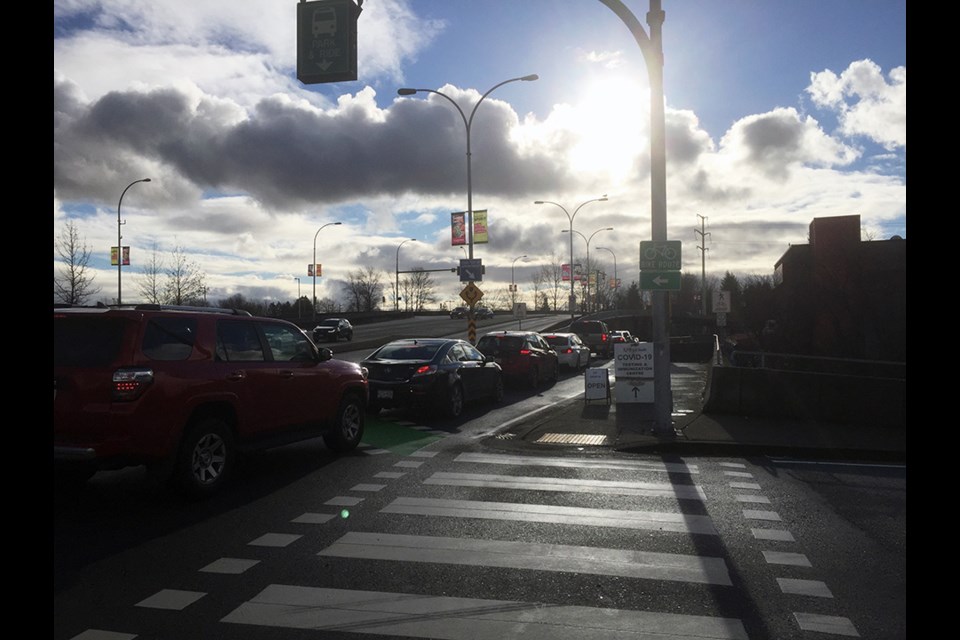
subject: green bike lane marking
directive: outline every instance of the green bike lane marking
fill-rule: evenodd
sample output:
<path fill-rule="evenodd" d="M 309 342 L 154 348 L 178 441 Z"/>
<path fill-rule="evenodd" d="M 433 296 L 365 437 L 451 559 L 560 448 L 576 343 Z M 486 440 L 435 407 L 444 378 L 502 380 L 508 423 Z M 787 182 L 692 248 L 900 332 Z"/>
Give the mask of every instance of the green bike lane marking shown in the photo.
<path fill-rule="evenodd" d="M 383 420 L 377 417 L 366 416 L 362 442 L 369 445 L 390 451 L 399 455 L 409 455 L 418 450 L 443 438 L 432 434 L 387 420 Z"/>

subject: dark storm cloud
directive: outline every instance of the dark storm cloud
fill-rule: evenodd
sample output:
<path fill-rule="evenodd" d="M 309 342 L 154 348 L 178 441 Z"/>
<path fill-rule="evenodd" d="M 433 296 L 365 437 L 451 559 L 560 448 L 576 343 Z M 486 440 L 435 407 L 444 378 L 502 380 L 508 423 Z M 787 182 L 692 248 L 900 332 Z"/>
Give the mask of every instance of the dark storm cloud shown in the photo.
<path fill-rule="evenodd" d="M 785 178 L 787 174 L 787 166 L 803 158 L 804 126 L 791 112 L 779 111 L 755 118 L 748 122 L 744 122 L 740 130 L 740 141 L 746 151 L 748 163 L 771 177 Z"/>
<path fill-rule="evenodd" d="M 197 102 L 175 88 L 143 92 L 112 92 L 85 108 L 67 85 L 55 83 L 55 188 L 62 199 L 100 197 L 108 203 L 116 194 L 115 179 L 102 184 L 112 174 L 130 175 L 132 165 L 159 165 L 172 174 L 163 185 L 181 183 L 181 188 L 247 193 L 269 207 L 290 207 L 406 193 L 443 194 L 463 191 L 466 174 L 466 131 L 454 108 L 423 100 L 400 100 L 384 113 L 359 99 L 330 112 L 318 113 L 275 98 L 265 99 L 242 121 L 222 116 L 225 110 L 209 100 Z M 516 117 L 507 105 L 491 101 L 471 130 L 474 190 L 503 196 L 554 190 L 571 180 L 546 153 L 520 154 L 507 138 Z"/>

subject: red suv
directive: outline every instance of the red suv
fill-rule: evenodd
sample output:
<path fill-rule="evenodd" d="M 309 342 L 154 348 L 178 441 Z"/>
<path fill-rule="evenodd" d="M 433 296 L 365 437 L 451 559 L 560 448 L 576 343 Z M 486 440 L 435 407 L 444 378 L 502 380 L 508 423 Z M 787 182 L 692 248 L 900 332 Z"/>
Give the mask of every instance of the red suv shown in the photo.
<path fill-rule="evenodd" d="M 477 349 L 486 356 L 491 356 L 501 367 L 505 376 L 523 379 L 532 388 L 538 388 L 543 381 L 554 382 L 559 379 L 559 362 L 557 353 L 544 339 L 541 335 L 535 332 L 513 331 L 500 331 L 486 334 L 477 343 Z"/>
<path fill-rule="evenodd" d="M 231 476 L 239 452 L 321 436 L 329 448 L 342 453 L 356 448 L 362 438 L 368 390 L 366 371 L 356 364 L 334 359 L 329 349 L 319 349 L 297 326 L 285 321 L 251 316 L 248 312 L 221 309 L 139 305 L 135 306 L 54 308 L 54 461 L 59 477 L 88 478 L 99 469 L 113 469 L 143 464 L 191 496 L 201 497 L 213 493 Z"/>

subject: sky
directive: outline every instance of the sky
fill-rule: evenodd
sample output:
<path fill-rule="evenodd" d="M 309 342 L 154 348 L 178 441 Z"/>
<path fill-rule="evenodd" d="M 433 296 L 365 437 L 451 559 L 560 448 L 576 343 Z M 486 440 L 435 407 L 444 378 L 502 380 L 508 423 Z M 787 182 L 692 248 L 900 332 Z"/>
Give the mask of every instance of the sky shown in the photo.
<path fill-rule="evenodd" d="M 569 261 L 569 227 L 573 216 L 575 262 L 583 262 L 589 238 L 590 261 L 626 284 L 639 279 L 639 242 L 652 240 L 650 181 L 650 85 L 643 53 L 625 23 L 601 0 L 365 0 L 357 22 L 357 81 L 305 84 L 297 80 L 296 0 L 54 0 L 54 240 L 71 220 L 91 253 L 89 266 L 102 301 L 116 301 L 118 277 L 109 255 L 119 230 L 132 258 L 121 274 L 123 302 L 138 302 L 141 273 L 154 255 L 166 260 L 179 250 L 203 272 L 212 304 L 237 293 L 256 301 L 293 301 L 300 295 L 341 300 L 348 274 L 367 267 L 383 270 L 389 309 L 397 270 L 454 267 L 467 251 L 451 244 L 451 214 L 468 209 L 467 127 L 453 100 L 470 120 L 470 190 L 474 210 L 487 210 L 490 242 L 473 246 L 487 271 L 478 287 L 492 293 L 516 281 L 521 297 L 532 295 L 531 277 L 545 264 Z M 767 277 L 791 244 L 805 244 L 813 218 L 859 214 L 864 241 L 906 237 L 906 0 L 806 0 L 799 2 L 740 0 L 662 0 L 663 23 L 667 238 L 681 241 L 684 273 Z M 436 272 L 438 303 L 456 307 L 462 286 L 455 274 Z M 647 31 L 648 0 L 622 0 Z M 315 249 L 323 274 L 315 280 L 306 274 Z M 445 97 L 426 92 L 400 97 L 399 87 L 440 91 Z M 533 74 L 538 80 L 509 82 L 482 96 L 501 82 Z"/>

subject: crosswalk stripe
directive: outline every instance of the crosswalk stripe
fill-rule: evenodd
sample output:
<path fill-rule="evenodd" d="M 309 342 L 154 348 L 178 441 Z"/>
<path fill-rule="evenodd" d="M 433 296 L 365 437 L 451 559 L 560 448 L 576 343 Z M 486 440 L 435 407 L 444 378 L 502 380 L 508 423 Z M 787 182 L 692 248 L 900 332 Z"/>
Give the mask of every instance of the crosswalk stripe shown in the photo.
<path fill-rule="evenodd" d="M 223 618 L 222 622 L 298 629 L 327 630 L 447 640 L 498 640 L 521 636 L 528 640 L 581 640 L 585 638 L 604 640 L 627 637 L 666 640 L 750 640 L 742 623 L 736 619 L 617 609 L 524 602 L 294 586 L 273 584 Z"/>
<path fill-rule="evenodd" d="M 607 469 L 631 471 L 656 471 L 672 473 L 699 473 L 698 465 L 689 465 L 685 463 L 672 463 L 657 461 L 629 461 L 574 459 L 559 457 L 526 456 L 503 454 L 461 453 L 453 461 L 458 462 L 466 462 L 492 464 L 502 464 L 518 466 L 544 466 L 565 467 L 585 469 Z"/>
<path fill-rule="evenodd" d="M 490 502 L 399 497 L 382 509 L 383 513 L 427 515 L 536 522 L 656 530 L 696 534 L 719 535 L 710 518 L 705 516 L 644 511 L 615 510 L 515 503 Z"/>
<path fill-rule="evenodd" d="M 482 539 L 439 537 L 361 532 L 349 532 L 317 554 L 323 556 L 491 567 L 500 567 L 674 581 L 727 586 L 733 585 L 723 558 L 576 546 Z"/>
<path fill-rule="evenodd" d="M 610 481 L 583 479 L 570 479 L 443 472 L 437 472 L 425 480 L 425 484 L 453 486 L 463 486 L 567 492 L 581 492 L 699 500 L 706 500 L 705 495 L 701 487 L 693 485 L 677 485 L 665 483 Z"/>

